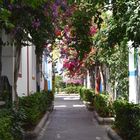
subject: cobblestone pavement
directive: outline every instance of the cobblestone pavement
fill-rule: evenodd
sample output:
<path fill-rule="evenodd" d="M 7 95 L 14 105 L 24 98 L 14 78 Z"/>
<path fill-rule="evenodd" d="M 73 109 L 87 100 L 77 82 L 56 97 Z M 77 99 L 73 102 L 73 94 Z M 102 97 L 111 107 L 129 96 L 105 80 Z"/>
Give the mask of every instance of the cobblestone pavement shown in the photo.
<path fill-rule="evenodd" d="M 57 95 L 55 101 L 54 111 L 51 114 L 49 119 L 39 136 L 37 140 L 109 140 L 109 139 L 106 134 L 105 129 L 105 127 L 103 126 L 98 125 L 96 121 L 93 117 L 93 113 L 88 111 L 84 105 L 79 99 L 79 96 L 71 95 Z"/>

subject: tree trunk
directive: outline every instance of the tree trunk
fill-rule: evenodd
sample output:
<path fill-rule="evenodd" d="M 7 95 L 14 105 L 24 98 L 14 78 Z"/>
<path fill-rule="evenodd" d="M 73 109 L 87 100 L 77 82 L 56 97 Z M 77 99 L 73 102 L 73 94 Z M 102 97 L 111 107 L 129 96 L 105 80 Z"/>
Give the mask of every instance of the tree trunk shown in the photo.
<path fill-rule="evenodd" d="M 99 69 L 99 68 L 98 64 L 95 68 L 95 93 L 98 94 L 99 94 L 100 90 L 100 85 L 101 79 Z"/>
<path fill-rule="evenodd" d="M 102 84 L 102 91 L 106 91 L 106 80 L 105 75 L 103 69 L 103 65 L 99 66 L 100 75 Z"/>
<path fill-rule="evenodd" d="M 93 66 L 89 69 L 90 81 L 90 85 L 92 89 L 95 89 L 95 66 Z"/>
<path fill-rule="evenodd" d="M 2 67 L 2 46 L 0 44 L 0 77 L 1 79 Z"/>
<path fill-rule="evenodd" d="M 0 77 L 1 79 L 2 67 L 2 61 L 1 63 L 2 57 L 2 39 L 0 37 Z"/>
<path fill-rule="evenodd" d="M 41 73 L 40 66 L 40 56 L 36 54 L 36 67 L 37 71 L 36 69 L 36 75 L 37 79 L 36 82 L 37 88 L 37 92 L 40 92 L 40 80 L 41 76 L 40 71 Z"/>

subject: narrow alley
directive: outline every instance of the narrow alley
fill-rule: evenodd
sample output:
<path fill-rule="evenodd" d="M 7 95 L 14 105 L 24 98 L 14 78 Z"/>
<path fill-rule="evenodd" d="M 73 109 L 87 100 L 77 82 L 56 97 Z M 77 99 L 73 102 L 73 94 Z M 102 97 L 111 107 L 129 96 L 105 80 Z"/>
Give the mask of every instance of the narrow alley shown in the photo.
<path fill-rule="evenodd" d="M 40 134 L 40 135 L 37 140 L 109 140 L 109 139 L 106 134 L 104 126 L 100 126 L 93 117 L 93 116 L 92 112 L 88 111 L 83 103 L 79 100 L 79 96 L 77 95 L 57 95 L 55 101 L 54 110 L 50 116 L 49 120 L 48 121 Z"/>

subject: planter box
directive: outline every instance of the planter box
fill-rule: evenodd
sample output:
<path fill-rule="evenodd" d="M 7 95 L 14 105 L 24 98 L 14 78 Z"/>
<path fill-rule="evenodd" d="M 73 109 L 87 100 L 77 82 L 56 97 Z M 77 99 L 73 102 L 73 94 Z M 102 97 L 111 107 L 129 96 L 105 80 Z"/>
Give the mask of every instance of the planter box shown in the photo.
<path fill-rule="evenodd" d="M 89 111 L 93 111 L 94 110 L 94 106 L 91 106 L 90 104 L 86 104 L 88 105 L 86 106 Z"/>
<path fill-rule="evenodd" d="M 93 111 L 94 110 L 94 106 L 91 106 L 90 103 L 91 102 L 83 101 L 84 105 L 86 106 L 89 111 Z"/>
<path fill-rule="evenodd" d="M 112 128 L 108 127 L 106 129 L 108 137 L 112 140 L 123 140 Z"/>
<path fill-rule="evenodd" d="M 106 118 L 100 117 L 96 111 L 93 111 L 94 116 L 98 123 L 100 124 L 104 124 L 109 125 L 111 124 L 116 120 L 112 117 Z"/>
<path fill-rule="evenodd" d="M 47 120 L 48 120 L 50 112 L 54 111 L 53 110 L 53 105 L 47 110 L 50 110 L 46 112 L 46 113 L 37 125 L 34 129 L 35 130 L 29 131 L 24 131 L 23 134 L 23 140 L 34 140 L 36 137 L 37 139 L 37 137 L 45 125 Z"/>
<path fill-rule="evenodd" d="M 0 108 L 6 107 L 5 106 L 5 101 L 0 101 Z"/>

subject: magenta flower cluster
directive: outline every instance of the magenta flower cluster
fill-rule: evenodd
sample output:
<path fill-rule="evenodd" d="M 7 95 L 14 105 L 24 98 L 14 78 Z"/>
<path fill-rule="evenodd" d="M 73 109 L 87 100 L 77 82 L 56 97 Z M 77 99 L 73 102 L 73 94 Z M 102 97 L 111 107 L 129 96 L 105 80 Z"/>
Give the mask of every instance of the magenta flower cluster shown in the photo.
<path fill-rule="evenodd" d="M 40 26 L 40 21 L 37 17 L 37 19 L 34 19 L 32 22 L 32 27 L 36 29 L 37 30 Z"/>
<path fill-rule="evenodd" d="M 69 78 L 71 79 L 67 79 L 65 82 L 68 84 L 77 84 L 82 85 L 83 81 L 82 79 L 78 78 Z"/>

